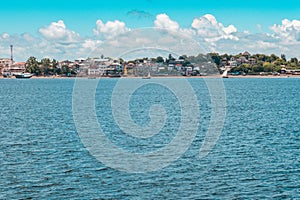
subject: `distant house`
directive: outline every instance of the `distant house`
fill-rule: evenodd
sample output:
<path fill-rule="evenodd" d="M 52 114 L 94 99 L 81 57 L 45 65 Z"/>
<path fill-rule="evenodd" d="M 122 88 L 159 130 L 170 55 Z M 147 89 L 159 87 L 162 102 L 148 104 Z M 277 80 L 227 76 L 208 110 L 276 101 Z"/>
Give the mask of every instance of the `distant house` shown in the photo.
<path fill-rule="evenodd" d="M 87 59 L 81 58 L 77 58 L 79 59 L 75 59 L 75 62 L 80 64 L 81 63 L 85 61 Z"/>
<path fill-rule="evenodd" d="M 11 59 L 9 58 L 0 58 L 0 73 L 3 74 L 3 72 L 8 70 L 8 68 L 11 64 Z"/>
<path fill-rule="evenodd" d="M 169 64 L 168 67 L 168 71 L 172 71 L 175 67 L 175 65 L 173 64 Z"/>
<path fill-rule="evenodd" d="M 10 69 L 11 73 L 18 73 L 25 72 L 26 70 L 26 66 L 25 68 L 26 63 L 24 62 L 16 62 L 12 65 L 11 65 Z"/>
<path fill-rule="evenodd" d="M 240 57 L 242 63 L 248 63 L 249 62 L 247 58 L 245 56 L 241 56 L 243 57 Z"/>
<path fill-rule="evenodd" d="M 185 71 L 186 75 L 191 75 L 193 71 L 193 68 L 191 66 L 187 66 L 189 67 L 186 67 L 186 73 Z"/>
<path fill-rule="evenodd" d="M 252 55 L 247 51 L 246 51 L 242 54 L 245 58 L 246 56 L 246 59 L 250 59 L 248 58 Z"/>
<path fill-rule="evenodd" d="M 222 58 L 221 63 L 220 62 L 221 66 L 226 66 L 228 63 L 227 58 Z"/>
<path fill-rule="evenodd" d="M 111 68 L 118 71 L 122 71 L 122 65 L 119 63 L 111 63 L 109 66 L 109 68 Z"/>
<path fill-rule="evenodd" d="M 244 56 L 242 56 L 237 59 L 236 60 L 237 65 L 246 64 L 244 63 L 249 63 L 249 60 Z"/>
<path fill-rule="evenodd" d="M 176 59 L 175 62 L 177 64 L 182 64 L 186 61 L 183 59 Z"/>
<path fill-rule="evenodd" d="M 113 60 L 106 58 L 89 58 L 85 59 L 83 58 L 79 58 L 75 60 L 77 64 L 79 67 L 79 72 L 78 74 L 83 76 L 88 75 L 93 75 L 98 76 L 105 75 L 107 71 L 111 71 L 116 69 L 118 70 L 122 70 L 122 66 L 118 63 L 113 63 Z"/>
<path fill-rule="evenodd" d="M 157 71 L 158 67 L 158 63 L 152 62 L 150 64 L 150 70 L 153 71 Z"/>
<path fill-rule="evenodd" d="M 250 58 L 249 60 L 249 64 L 253 64 L 251 65 L 256 64 L 257 60 L 254 58 Z"/>
<path fill-rule="evenodd" d="M 88 75 L 100 75 L 104 74 L 100 72 L 102 71 L 96 68 L 88 68 Z"/>
<path fill-rule="evenodd" d="M 59 62 L 59 66 L 57 67 L 61 68 L 62 66 L 66 66 L 71 67 L 72 64 L 73 66 L 74 62 L 68 60 L 64 60 L 64 61 Z"/>
<path fill-rule="evenodd" d="M 227 63 L 232 67 L 233 67 L 237 66 L 238 62 L 238 60 L 237 60 L 233 57 L 231 57 L 230 61 Z"/>
<path fill-rule="evenodd" d="M 183 68 L 182 64 L 176 64 L 176 66 L 175 67 L 177 71 L 181 71 Z"/>
<path fill-rule="evenodd" d="M 131 62 L 130 62 L 126 65 L 127 69 L 133 69 L 135 66 L 135 64 Z"/>
<path fill-rule="evenodd" d="M 5 67 L 10 65 L 11 63 L 11 59 L 9 58 L 0 58 L 0 67 Z"/>

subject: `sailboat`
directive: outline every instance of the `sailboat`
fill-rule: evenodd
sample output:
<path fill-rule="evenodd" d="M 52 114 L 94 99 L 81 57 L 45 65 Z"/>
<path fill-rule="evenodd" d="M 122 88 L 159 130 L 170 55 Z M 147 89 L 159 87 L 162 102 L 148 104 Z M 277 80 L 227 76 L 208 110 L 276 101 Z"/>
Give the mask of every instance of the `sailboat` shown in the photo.
<path fill-rule="evenodd" d="M 228 76 L 228 72 L 226 68 L 221 77 L 224 78 L 230 78 Z"/>
<path fill-rule="evenodd" d="M 151 79 L 151 75 L 149 71 L 147 76 L 143 76 L 142 79 Z"/>
<path fill-rule="evenodd" d="M 150 68 L 149 64 L 147 64 L 146 69 L 145 71 L 145 66 L 143 65 L 144 70 L 144 74 L 142 78 L 143 79 L 151 79 Z M 145 72 L 148 72 L 147 76 L 145 76 Z"/>

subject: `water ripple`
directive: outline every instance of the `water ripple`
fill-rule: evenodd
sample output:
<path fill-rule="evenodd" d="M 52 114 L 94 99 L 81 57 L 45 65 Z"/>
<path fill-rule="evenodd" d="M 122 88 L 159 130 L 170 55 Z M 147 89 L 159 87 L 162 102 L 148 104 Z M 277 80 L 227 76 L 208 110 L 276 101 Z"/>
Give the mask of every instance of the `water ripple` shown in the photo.
<path fill-rule="evenodd" d="M 72 92 L 74 81 L 69 79 L 55 80 L 1 80 L 0 105 L 2 109 L 0 116 L 0 199 L 61 199 L 65 198 L 76 199 L 300 199 L 300 133 L 299 124 L 300 120 L 299 109 L 300 104 L 299 79 L 231 79 L 225 80 L 227 96 L 227 115 L 224 130 L 216 146 L 208 156 L 201 160 L 198 159 L 197 154 L 206 132 L 210 118 L 210 102 L 204 82 L 195 79 L 191 82 L 199 100 L 201 112 L 201 126 L 194 141 L 187 152 L 178 160 L 160 171 L 143 174 L 129 174 L 113 170 L 105 166 L 89 154 L 82 144 L 76 132 L 72 116 Z M 151 140 L 137 141 L 132 138 L 124 137 L 111 121 L 111 113 L 107 110 L 99 110 L 98 116 L 107 119 L 103 127 L 106 131 L 108 137 L 116 144 L 133 151 L 141 152 L 156 149 L 167 143 L 174 135 L 171 131 L 178 128 L 175 109 L 170 107 L 170 112 L 174 114 L 168 122 L 165 133 Z M 104 100 L 113 80 L 103 80 L 103 84 L 108 90 L 104 92 L 99 91 L 100 98 Z M 147 118 L 144 112 L 139 113 L 135 112 L 133 116 L 138 123 L 143 123 Z M 151 90 L 146 93 L 136 93 L 134 107 L 139 107 L 139 95 L 154 94 Z M 158 99 L 156 94 L 155 101 L 166 101 L 166 97 Z"/>

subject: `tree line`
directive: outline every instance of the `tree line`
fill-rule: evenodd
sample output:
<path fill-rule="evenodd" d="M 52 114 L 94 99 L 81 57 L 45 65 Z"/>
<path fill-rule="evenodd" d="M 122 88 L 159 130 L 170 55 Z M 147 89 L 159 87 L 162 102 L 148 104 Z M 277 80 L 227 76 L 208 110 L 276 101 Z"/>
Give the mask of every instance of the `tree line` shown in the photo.
<path fill-rule="evenodd" d="M 300 68 L 300 64 L 297 58 L 293 57 L 288 60 L 285 55 L 286 54 L 281 54 L 280 56 L 274 55 L 276 54 L 267 55 L 263 54 L 245 55 L 241 53 L 236 55 L 230 55 L 226 54 L 220 55 L 217 53 L 211 53 L 207 54 L 209 55 L 219 68 L 223 66 L 225 60 L 227 60 L 227 64 L 232 59 L 237 60 L 243 57 L 247 59 L 248 61 L 251 59 L 255 61 L 253 62 L 242 62 L 238 64 L 233 68 L 232 67 L 231 72 L 243 72 L 249 74 L 256 74 L 260 72 L 280 72 L 283 67 L 287 69 L 298 69 Z"/>
<path fill-rule="evenodd" d="M 60 66 L 58 61 L 54 59 L 44 58 L 39 61 L 34 57 L 32 56 L 28 58 L 25 65 L 26 69 L 27 72 L 36 74 L 38 76 L 42 75 L 46 76 L 53 75 L 64 75 L 69 76 L 74 74 L 74 76 L 77 72 L 76 67 L 75 69 L 73 68 L 70 69 L 68 65 L 64 65 Z M 79 66 L 77 66 L 77 70 L 79 68 Z"/>

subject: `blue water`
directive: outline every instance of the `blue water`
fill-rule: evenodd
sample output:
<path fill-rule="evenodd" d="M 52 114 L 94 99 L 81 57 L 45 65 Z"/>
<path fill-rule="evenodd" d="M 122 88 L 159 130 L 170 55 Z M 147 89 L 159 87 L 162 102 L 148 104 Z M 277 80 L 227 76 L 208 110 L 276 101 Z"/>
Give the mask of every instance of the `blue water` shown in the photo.
<path fill-rule="evenodd" d="M 224 79 L 226 91 L 226 119 L 222 133 L 217 143 L 208 156 L 200 160 L 198 154 L 210 121 L 210 100 L 205 82 L 201 79 L 190 79 L 189 81 L 196 93 L 199 102 L 201 125 L 193 142 L 184 155 L 170 165 L 158 171 L 143 173 L 128 173 L 109 168 L 90 155 L 82 143 L 76 129 L 72 113 L 72 96 L 74 79 L 31 79 L 27 80 L 7 79 L 0 79 L 0 190 L 0 199 L 60 199 L 64 198 L 79 199 L 238 199 L 259 199 L 263 198 L 286 199 L 300 199 L 300 91 L 300 79 L 287 78 L 271 79 L 236 79 Z M 113 120 L 110 105 L 110 95 L 116 83 L 117 79 L 101 79 L 96 96 L 97 100 L 96 104 L 97 114 L 103 130 L 111 141 L 129 151 L 141 153 L 156 150 L 169 143 L 179 127 L 180 110 L 176 96 L 165 88 L 155 85 L 149 85 L 140 89 L 133 95 L 130 103 L 132 119 L 141 126 L 150 122 L 148 112 L 151 102 L 162 104 L 168 113 L 167 123 L 159 134 L 150 139 L 140 139 L 124 135 Z"/>

